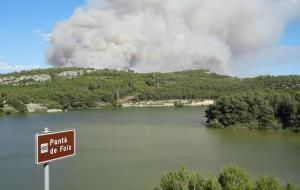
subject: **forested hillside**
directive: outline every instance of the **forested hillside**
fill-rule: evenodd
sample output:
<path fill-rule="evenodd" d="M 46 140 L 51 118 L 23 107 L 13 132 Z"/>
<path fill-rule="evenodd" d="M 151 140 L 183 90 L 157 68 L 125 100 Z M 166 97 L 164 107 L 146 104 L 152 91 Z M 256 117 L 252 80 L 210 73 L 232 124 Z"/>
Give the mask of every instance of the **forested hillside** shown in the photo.
<path fill-rule="evenodd" d="M 300 85 L 300 76 L 281 76 L 279 77 L 265 76 L 241 79 L 212 73 L 206 70 L 196 70 L 166 73 L 152 73 L 142 74 L 129 71 L 103 70 L 71 68 L 53 68 L 49 69 L 41 69 L 0 75 L 0 111 L 5 107 L 12 107 L 19 112 L 26 112 L 25 104 L 32 103 L 40 103 L 48 108 L 71 109 L 78 109 L 94 107 L 100 102 L 109 103 L 116 106 L 117 100 L 126 98 L 130 96 L 133 101 L 150 100 L 179 99 L 217 99 L 229 95 L 238 95 L 242 93 L 258 92 L 266 94 L 288 94 L 293 98 L 299 93 Z"/>

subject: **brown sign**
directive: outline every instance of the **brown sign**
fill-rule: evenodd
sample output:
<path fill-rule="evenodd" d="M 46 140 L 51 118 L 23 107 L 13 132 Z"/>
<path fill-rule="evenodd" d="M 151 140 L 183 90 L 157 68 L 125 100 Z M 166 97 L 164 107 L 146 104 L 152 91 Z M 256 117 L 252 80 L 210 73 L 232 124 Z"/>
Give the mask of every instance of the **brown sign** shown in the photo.
<path fill-rule="evenodd" d="M 47 163 L 55 160 L 64 158 L 75 155 L 75 130 L 71 129 L 70 130 L 66 130 L 53 132 L 49 132 L 38 134 L 36 136 L 36 163 L 39 164 Z"/>

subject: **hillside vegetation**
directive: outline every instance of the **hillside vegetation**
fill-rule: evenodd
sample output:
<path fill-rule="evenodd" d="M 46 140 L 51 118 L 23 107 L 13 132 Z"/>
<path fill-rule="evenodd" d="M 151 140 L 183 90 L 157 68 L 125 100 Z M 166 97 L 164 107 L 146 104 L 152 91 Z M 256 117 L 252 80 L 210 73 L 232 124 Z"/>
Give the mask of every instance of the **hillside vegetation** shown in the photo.
<path fill-rule="evenodd" d="M 12 73 L 0 75 L 0 110 L 5 113 L 18 112 L 27 112 L 26 104 L 33 103 L 39 104 L 47 108 L 63 109 L 81 109 L 95 107 L 103 104 L 117 107 L 120 100 L 129 100 L 134 102 L 152 100 L 166 100 L 175 99 L 182 100 L 187 99 L 202 100 L 209 99 L 218 100 L 215 106 L 211 106 L 207 114 L 209 124 L 214 127 L 221 127 L 234 126 L 251 122 L 258 123 L 257 127 L 266 127 L 277 128 L 289 126 L 293 123 L 297 123 L 299 114 L 299 108 L 300 76 L 262 76 L 254 78 L 245 78 L 243 79 L 212 73 L 206 70 L 194 70 L 166 73 L 149 73 L 143 74 L 130 71 L 103 70 L 72 68 L 50 68 Z M 291 109 L 292 115 L 285 116 L 286 112 L 286 108 Z M 284 104 L 293 106 L 281 108 Z"/>

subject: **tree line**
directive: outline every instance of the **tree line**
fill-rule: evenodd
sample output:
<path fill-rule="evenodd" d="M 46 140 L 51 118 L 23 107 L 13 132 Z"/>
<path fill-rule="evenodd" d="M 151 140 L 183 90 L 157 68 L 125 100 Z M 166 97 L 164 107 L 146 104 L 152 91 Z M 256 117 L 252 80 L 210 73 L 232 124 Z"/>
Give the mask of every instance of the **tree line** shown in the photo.
<path fill-rule="evenodd" d="M 202 177 L 199 172 L 191 171 L 185 167 L 181 167 L 178 171 L 169 172 L 161 177 L 160 182 L 160 187 L 153 188 L 155 190 L 300 190 L 300 187 L 291 182 L 287 182 L 286 184 L 282 185 L 278 180 L 278 179 L 270 175 L 262 176 L 257 177 L 255 180 L 251 180 L 246 170 L 240 167 L 236 164 L 230 164 L 230 165 L 223 167 L 217 176 L 211 174 L 206 177 Z"/>
<path fill-rule="evenodd" d="M 298 132 L 300 131 L 300 93 L 290 94 L 268 94 L 260 92 L 252 93 L 232 95 L 222 97 L 218 99 L 214 105 L 209 106 L 206 112 L 207 122 L 210 127 L 217 128 L 226 128 L 245 127 L 251 129 L 276 130 L 283 129 L 289 129 Z"/>

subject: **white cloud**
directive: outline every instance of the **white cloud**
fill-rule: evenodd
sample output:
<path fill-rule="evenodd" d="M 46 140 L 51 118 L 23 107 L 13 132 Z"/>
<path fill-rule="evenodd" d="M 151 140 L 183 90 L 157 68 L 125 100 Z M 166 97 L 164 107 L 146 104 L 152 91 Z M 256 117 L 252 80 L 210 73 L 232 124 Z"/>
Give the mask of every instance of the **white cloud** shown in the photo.
<path fill-rule="evenodd" d="M 4 62 L 3 63 L 1 59 L 0 60 L 0 73 L 7 73 L 17 71 L 26 70 L 37 69 L 42 67 L 39 65 L 11 65 Z"/>
<path fill-rule="evenodd" d="M 50 33 L 46 33 L 41 30 L 38 29 L 33 31 L 33 36 L 41 39 L 42 43 L 47 42 L 47 44 L 50 40 L 52 34 Z"/>
<path fill-rule="evenodd" d="M 232 65 L 233 71 L 232 75 L 245 76 L 253 76 L 269 74 L 271 75 L 286 74 L 300 74 L 300 62 L 299 64 L 300 56 L 300 46 L 283 46 L 279 47 L 272 47 L 263 49 L 256 52 L 250 55 L 239 58 L 234 60 Z"/>

